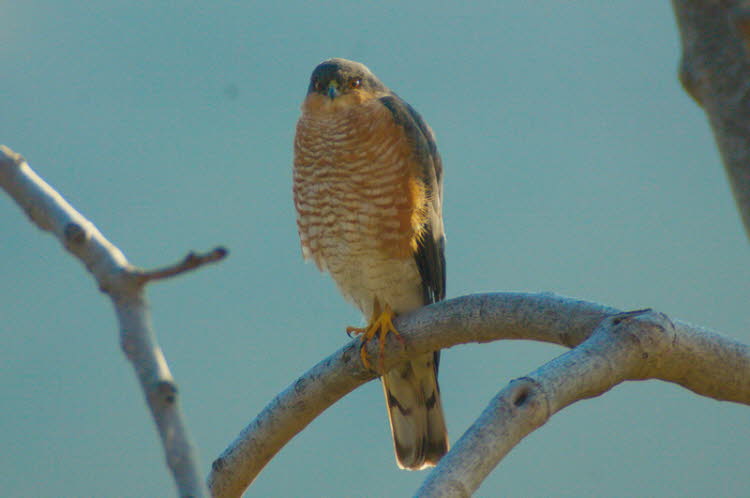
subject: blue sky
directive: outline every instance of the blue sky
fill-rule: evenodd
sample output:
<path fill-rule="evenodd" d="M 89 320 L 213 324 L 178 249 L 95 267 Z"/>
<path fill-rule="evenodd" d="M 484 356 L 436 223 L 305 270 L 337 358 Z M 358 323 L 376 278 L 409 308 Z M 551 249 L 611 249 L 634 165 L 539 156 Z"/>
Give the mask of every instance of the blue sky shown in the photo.
<path fill-rule="evenodd" d="M 627 309 L 650 307 L 750 342 L 747 296 L 750 252 L 704 114 L 682 91 L 677 80 L 678 37 L 669 2 L 478 2 L 450 5 L 425 2 L 362 4 L 330 2 L 29 2 L 0 2 L 4 28 L 0 31 L 0 142 L 15 149 L 137 265 L 148 267 L 174 262 L 187 252 L 225 244 L 232 253 L 224 263 L 149 288 L 155 328 L 181 390 L 184 410 L 205 469 L 256 413 L 298 375 L 345 342 L 344 327 L 362 323 L 355 309 L 341 298 L 329 278 L 301 260 L 291 199 L 291 142 L 309 74 L 319 61 L 335 56 L 362 61 L 421 113 L 435 131 L 444 163 L 449 297 L 484 291 L 550 291 Z M 156 496 L 174 492 L 154 430 L 130 366 L 119 351 L 113 309 L 83 269 L 49 236 L 32 227 L 10 199 L 0 195 L 0 400 L 0 484 L 7 496 Z M 746 407 L 709 400 L 663 382 L 639 382 L 620 386 L 602 397 L 570 406 L 522 443 L 497 467 L 477 496 L 629 496 L 740 495 L 750 486 L 746 465 L 750 440 Z M 259 477 L 250 496 L 403 496 L 412 493 L 426 475 L 396 469 L 380 385 L 371 382 L 334 406 L 287 446 Z M 564 351 L 551 345 L 509 341 L 459 347 L 443 353 L 441 384 L 451 439 L 456 440 L 499 389 Z"/>

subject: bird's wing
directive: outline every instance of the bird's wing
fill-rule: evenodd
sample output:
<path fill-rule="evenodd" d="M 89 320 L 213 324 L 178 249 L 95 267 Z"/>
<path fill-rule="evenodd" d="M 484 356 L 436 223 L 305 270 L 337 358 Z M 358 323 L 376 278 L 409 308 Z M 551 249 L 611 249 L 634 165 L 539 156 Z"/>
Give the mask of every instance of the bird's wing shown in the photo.
<path fill-rule="evenodd" d="M 394 94 L 379 98 L 381 103 L 390 111 L 396 124 L 402 127 L 410 144 L 419 167 L 420 178 L 427 193 L 426 220 L 417 246 L 417 250 L 414 257 L 422 279 L 424 304 L 429 304 L 444 299 L 446 284 L 446 269 L 444 252 L 445 238 L 442 217 L 442 182 L 443 168 L 432 131 L 419 114 L 407 103 Z"/>
<path fill-rule="evenodd" d="M 397 460 L 402 468 L 419 469 L 435 465 L 449 447 L 448 437 L 437 378 L 440 355 L 440 351 L 423 355 L 397 367 L 382 377 Z M 442 162 L 437 150 L 433 133 L 418 113 L 409 104 L 392 94 L 379 99 L 390 112 L 396 124 L 402 127 L 413 152 L 414 158 L 418 166 L 418 175 L 426 193 L 426 205 L 419 207 L 425 210 L 424 224 L 421 228 L 414 257 L 422 282 L 423 305 L 442 300 L 445 296 L 446 279 L 444 250 L 445 240 L 442 217 Z"/>

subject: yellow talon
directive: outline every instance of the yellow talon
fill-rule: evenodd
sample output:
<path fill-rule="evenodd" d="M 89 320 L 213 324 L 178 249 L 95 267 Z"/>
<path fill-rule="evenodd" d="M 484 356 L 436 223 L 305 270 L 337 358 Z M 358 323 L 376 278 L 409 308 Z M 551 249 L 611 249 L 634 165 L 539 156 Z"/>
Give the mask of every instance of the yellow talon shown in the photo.
<path fill-rule="evenodd" d="M 384 370 L 384 351 L 386 338 L 388 333 L 392 333 L 402 344 L 406 343 L 394 326 L 392 320 L 395 315 L 388 305 L 380 314 L 373 317 L 372 321 L 365 328 L 349 327 L 346 330 L 347 334 L 355 334 L 361 336 L 360 355 L 361 359 L 364 366 L 369 369 L 374 370 L 369 362 L 365 345 L 377 335 L 379 340 L 379 361 L 380 371 Z"/>

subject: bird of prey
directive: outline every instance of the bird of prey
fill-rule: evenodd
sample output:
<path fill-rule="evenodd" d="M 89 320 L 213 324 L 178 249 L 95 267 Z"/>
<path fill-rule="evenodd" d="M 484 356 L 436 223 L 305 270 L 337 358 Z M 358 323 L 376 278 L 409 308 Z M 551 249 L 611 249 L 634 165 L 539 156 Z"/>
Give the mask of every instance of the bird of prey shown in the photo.
<path fill-rule="evenodd" d="M 320 63 L 313 71 L 296 130 L 294 145 L 294 200 L 303 255 L 332 276 L 342 294 L 360 309 L 368 323 L 364 328 L 348 327 L 347 332 L 361 334 L 362 345 L 376 336 L 380 342 L 381 354 L 388 332 L 402 340 L 392 323 L 393 317 L 443 299 L 445 295 L 445 240 L 442 216 L 442 165 L 432 130 L 412 107 L 390 90 L 363 64 L 335 57 Z M 429 352 L 399 365 L 383 375 L 382 379 L 397 462 L 401 468 L 413 470 L 434 466 L 448 449 L 449 445 L 437 377 L 440 352 Z M 364 365 L 371 367 L 363 347 L 360 352 Z"/>

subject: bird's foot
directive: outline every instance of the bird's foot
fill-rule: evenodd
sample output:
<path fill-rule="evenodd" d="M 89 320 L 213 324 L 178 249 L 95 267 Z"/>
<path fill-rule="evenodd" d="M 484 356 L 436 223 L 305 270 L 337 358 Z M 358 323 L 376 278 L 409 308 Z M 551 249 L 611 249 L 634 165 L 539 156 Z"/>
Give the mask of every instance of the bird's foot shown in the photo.
<path fill-rule="evenodd" d="M 384 371 L 384 351 L 387 334 L 392 333 L 405 347 L 405 341 L 393 325 L 392 320 L 395 315 L 387 305 L 382 312 L 372 320 L 370 324 L 363 328 L 351 327 L 347 327 L 346 332 L 350 335 L 352 334 L 359 335 L 361 339 L 360 351 L 360 355 L 363 365 L 367 368 L 373 370 L 365 348 L 366 344 L 376 336 L 378 336 L 379 344 L 379 363 L 380 371 Z"/>

